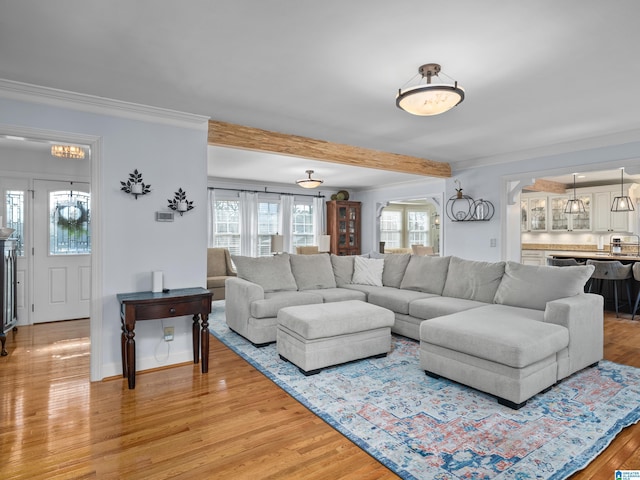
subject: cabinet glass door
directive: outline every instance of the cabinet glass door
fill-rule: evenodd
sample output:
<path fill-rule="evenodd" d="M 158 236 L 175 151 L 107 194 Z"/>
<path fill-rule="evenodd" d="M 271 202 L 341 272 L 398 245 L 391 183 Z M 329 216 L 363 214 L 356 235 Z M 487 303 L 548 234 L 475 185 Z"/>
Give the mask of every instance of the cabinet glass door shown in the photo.
<path fill-rule="evenodd" d="M 550 205 L 550 221 L 551 219 L 550 227 L 551 231 L 568 231 L 570 228 L 569 221 L 570 223 L 570 215 L 563 212 L 568 204 L 569 196 L 554 196 L 549 199 Z"/>
<path fill-rule="evenodd" d="M 585 213 L 575 214 L 571 215 L 571 222 L 570 229 L 573 231 L 590 231 L 592 228 L 592 196 L 589 194 L 584 194 L 576 196 L 576 198 L 582 201 L 585 208 Z"/>
<path fill-rule="evenodd" d="M 544 198 L 533 198 L 529 199 L 530 230 L 531 231 L 547 231 L 547 206 L 546 197 Z"/>
<path fill-rule="evenodd" d="M 528 200 L 524 199 L 526 200 L 521 200 L 521 232 L 525 232 L 529 231 L 529 222 L 528 224 L 529 216 L 529 211 Z"/>

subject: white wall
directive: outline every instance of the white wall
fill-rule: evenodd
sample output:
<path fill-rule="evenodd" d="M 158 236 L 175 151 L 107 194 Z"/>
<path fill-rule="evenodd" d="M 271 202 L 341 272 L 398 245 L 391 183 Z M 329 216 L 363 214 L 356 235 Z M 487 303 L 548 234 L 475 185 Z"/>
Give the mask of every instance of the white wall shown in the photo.
<path fill-rule="evenodd" d="M 94 258 L 94 265 L 101 266 L 99 299 L 102 303 L 100 332 L 92 331 L 92 339 L 101 343 L 91 350 L 102 353 L 98 359 L 92 358 L 92 380 L 121 374 L 119 305 L 116 299 L 116 293 L 151 290 L 151 271 L 160 270 L 164 272 L 165 286 L 169 288 L 206 286 L 207 123 L 205 118 L 152 109 L 134 108 L 135 113 L 130 114 L 125 104 L 101 107 L 102 99 L 87 107 L 93 101 L 76 103 L 65 98 L 53 101 L 49 98 L 4 92 L 0 89 L 0 131 L 9 126 L 31 129 L 35 131 L 70 133 L 98 138 L 99 151 L 95 152 L 99 162 L 99 171 L 92 171 L 92 179 L 98 179 L 99 185 L 91 185 L 100 195 L 96 200 L 100 225 L 93 225 L 101 232 L 99 258 Z M 138 370 L 191 360 L 191 318 L 185 317 L 163 322 L 176 327 L 176 337 L 167 355 L 167 344 L 161 343 L 161 321 L 141 321 L 136 327 L 137 357 Z M 194 201 L 195 209 L 169 223 L 155 222 L 155 211 L 168 211 L 167 202 L 180 187 L 187 192 L 188 199 Z M 135 168 L 142 172 L 145 183 L 151 183 L 152 193 L 137 199 L 121 191 L 120 184 Z"/>

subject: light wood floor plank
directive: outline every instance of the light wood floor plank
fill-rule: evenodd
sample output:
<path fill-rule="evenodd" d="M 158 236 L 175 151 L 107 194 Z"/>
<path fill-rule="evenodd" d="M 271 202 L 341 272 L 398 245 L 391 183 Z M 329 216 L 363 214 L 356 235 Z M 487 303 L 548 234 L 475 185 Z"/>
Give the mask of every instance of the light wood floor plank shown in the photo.
<path fill-rule="evenodd" d="M 199 367 L 189 364 L 138 374 L 136 389 L 130 392 L 122 379 L 89 383 L 89 322 L 82 320 L 22 327 L 8 336 L 9 356 L 0 358 L 0 479 L 191 479 L 195 478 L 256 479 L 392 479 L 398 477 L 309 411 L 221 343 L 211 336 L 210 369 L 207 375 L 200 374 Z M 640 469 L 640 424 L 624 430 L 600 456 L 571 479 L 612 479 L 615 468 Z M 640 322 L 607 314 L 605 320 L 605 358 L 616 362 L 640 367 Z"/>

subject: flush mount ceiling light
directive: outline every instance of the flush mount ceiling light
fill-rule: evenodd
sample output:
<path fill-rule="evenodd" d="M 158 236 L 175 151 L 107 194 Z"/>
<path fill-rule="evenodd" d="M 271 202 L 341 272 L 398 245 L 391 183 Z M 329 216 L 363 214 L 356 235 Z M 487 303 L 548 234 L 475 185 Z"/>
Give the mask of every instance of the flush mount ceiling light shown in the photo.
<path fill-rule="evenodd" d="M 418 71 L 422 78 L 426 80 L 426 84 L 420 84 L 403 90 L 399 88 L 396 103 L 397 107 L 411 114 L 422 116 L 438 115 L 447 111 L 454 107 L 463 101 L 465 96 L 464 90 L 455 80 L 453 85 L 444 83 L 432 84 L 432 77 L 438 77 L 442 67 L 438 64 L 430 63 L 419 67 Z"/>
<path fill-rule="evenodd" d="M 83 148 L 77 146 L 67 145 L 56 145 L 51 146 L 51 155 L 57 157 L 63 158 L 84 159 L 85 157 L 85 153 Z"/>
<path fill-rule="evenodd" d="M 621 170 L 621 192 L 620 196 L 616 196 L 613 201 L 611 208 L 611 212 L 627 212 L 634 211 L 633 203 L 630 197 L 624 194 L 624 185 L 623 181 L 624 167 Z"/>
<path fill-rule="evenodd" d="M 566 207 L 565 205 L 564 214 L 586 214 L 586 209 L 584 204 L 581 199 L 577 199 L 576 194 L 576 175 L 574 172 L 573 177 L 573 188 L 574 192 L 573 194 L 573 198 L 568 200 Z"/>
<path fill-rule="evenodd" d="M 296 182 L 298 186 L 309 189 L 316 188 L 322 184 L 324 180 L 314 179 L 310 176 L 315 172 L 312 170 L 305 170 L 309 178 L 297 180 Z"/>

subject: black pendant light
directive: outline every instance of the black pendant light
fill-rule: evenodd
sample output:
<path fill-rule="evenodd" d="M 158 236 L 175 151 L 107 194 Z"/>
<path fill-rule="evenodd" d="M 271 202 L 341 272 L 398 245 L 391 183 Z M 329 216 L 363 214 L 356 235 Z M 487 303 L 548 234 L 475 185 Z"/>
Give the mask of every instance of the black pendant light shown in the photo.
<path fill-rule="evenodd" d="M 577 199 L 576 192 L 576 172 L 573 175 L 573 188 L 574 192 L 573 194 L 573 198 L 568 201 L 565 207 L 564 212 L 566 214 L 586 214 L 586 209 L 584 204 L 581 199 Z"/>
<path fill-rule="evenodd" d="M 611 208 L 611 212 L 627 212 L 634 211 L 633 203 L 630 197 L 624 194 L 624 186 L 623 182 L 624 166 L 621 170 L 621 192 L 620 196 L 616 196 L 613 201 Z"/>

